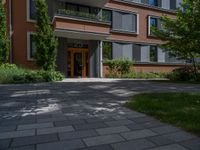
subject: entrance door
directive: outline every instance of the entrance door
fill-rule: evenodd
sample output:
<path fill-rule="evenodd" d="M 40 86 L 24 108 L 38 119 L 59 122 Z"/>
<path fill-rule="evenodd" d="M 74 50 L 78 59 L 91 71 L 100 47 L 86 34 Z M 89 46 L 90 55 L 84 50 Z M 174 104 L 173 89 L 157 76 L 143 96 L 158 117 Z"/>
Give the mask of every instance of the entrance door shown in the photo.
<path fill-rule="evenodd" d="M 89 60 L 88 49 L 78 48 L 69 48 L 68 51 L 68 59 L 67 57 L 68 63 L 68 77 L 75 78 L 73 77 L 77 78 L 82 77 L 82 78 L 89 77 Z"/>
<path fill-rule="evenodd" d="M 83 75 L 83 62 L 84 64 L 83 59 L 83 53 L 77 52 L 74 53 L 74 59 L 73 57 L 74 61 L 73 59 L 74 63 L 74 77 L 82 77 Z"/>

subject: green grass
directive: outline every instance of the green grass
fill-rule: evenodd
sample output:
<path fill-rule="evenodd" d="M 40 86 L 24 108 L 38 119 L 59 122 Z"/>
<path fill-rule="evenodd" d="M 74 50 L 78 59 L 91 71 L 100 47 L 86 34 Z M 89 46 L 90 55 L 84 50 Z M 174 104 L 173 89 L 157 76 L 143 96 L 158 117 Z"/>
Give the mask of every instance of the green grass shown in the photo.
<path fill-rule="evenodd" d="M 176 126 L 184 129 L 199 136 L 200 136 L 200 94 L 198 93 L 147 93 L 145 94 L 140 94 L 133 97 L 132 97 L 130 101 L 126 103 L 126 106 L 131 109 L 141 112 L 154 117 L 164 122 L 166 122 Z"/>

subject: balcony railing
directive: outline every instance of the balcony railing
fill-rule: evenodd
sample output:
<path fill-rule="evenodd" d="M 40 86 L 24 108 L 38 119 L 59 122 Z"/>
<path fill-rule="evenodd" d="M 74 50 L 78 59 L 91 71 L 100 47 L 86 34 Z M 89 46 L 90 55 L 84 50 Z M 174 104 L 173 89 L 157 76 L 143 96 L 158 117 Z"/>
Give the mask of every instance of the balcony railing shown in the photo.
<path fill-rule="evenodd" d="M 64 9 L 58 9 L 57 14 L 57 15 L 61 16 L 72 17 L 78 19 L 86 20 L 91 21 L 98 22 L 107 23 L 111 23 L 111 13 L 110 15 L 108 11 L 103 11 L 103 9 L 101 15 L 88 13 L 85 12 L 75 11 Z"/>

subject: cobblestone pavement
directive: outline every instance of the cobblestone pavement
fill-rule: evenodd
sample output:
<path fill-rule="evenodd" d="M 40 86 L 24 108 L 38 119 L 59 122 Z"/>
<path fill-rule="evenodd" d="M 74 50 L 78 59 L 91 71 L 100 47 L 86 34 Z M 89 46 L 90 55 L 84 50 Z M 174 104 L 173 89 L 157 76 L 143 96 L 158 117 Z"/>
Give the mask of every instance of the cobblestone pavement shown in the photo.
<path fill-rule="evenodd" d="M 72 150 L 76 149 L 81 150 L 166 150 L 200 150 L 200 138 L 167 124 L 162 123 L 141 113 L 139 113 L 125 108 L 121 105 L 127 100 L 129 96 L 142 92 L 161 92 L 165 91 L 172 92 L 200 92 L 200 85 L 173 84 L 147 81 L 123 80 L 97 79 L 74 79 L 67 79 L 63 82 L 57 83 L 31 84 L 25 85 L 0 85 L 0 150 Z"/>

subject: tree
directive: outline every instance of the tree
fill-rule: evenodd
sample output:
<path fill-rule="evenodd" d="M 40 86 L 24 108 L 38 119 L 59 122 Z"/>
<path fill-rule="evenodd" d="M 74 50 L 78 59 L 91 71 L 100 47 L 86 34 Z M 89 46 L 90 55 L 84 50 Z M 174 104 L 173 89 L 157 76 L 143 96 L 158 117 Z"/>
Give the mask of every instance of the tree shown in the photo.
<path fill-rule="evenodd" d="M 177 17 L 174 19 L 170 19 L 169 17 L 165 16 L 161 18 L 162 24 L 162 29 L 160 30 L 154 27 L 152 27 L 153 34 L 158 37 L 162 40 L 163 40 L 165 44 L 159 45 L 172 56 L 176 57 L 179 59 L 189 60 L 192 62 L 195 75 L 197 75 L 196 59 L 194 58 L 200 57 L 200 0 L 183 0 L 182 7 L 177 9 Z"/>
<path fill-rule="evenodd" d="M 3 0 L 0 0 L 0 64 L 3 63 L 7 63 L 9 59 L 9 39 L 7 34 L 6 19 L 4 7 L 2 1 Z"/>
<path fill-rule="evenodd" d="M 54 35 L 52 28 L 50 24 L 50 20 L 48 16 L 48 12 L 47 7 L 45 0 L 35 0 L 35 5 L 36 9 L 35 14 L 36 12 L 36 18 L 37 22 L 36 29 L 36 34 L 34 35 L 34 39 L 36 46 L 36 53 L 34 57 L 38 66 L 42 67 L 43 70 L 55 70 L 56 64 L 57 48 L 58 42 Z"/>

